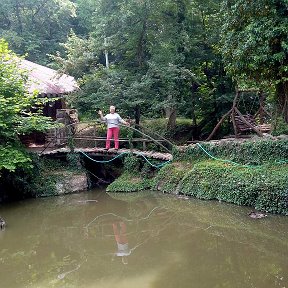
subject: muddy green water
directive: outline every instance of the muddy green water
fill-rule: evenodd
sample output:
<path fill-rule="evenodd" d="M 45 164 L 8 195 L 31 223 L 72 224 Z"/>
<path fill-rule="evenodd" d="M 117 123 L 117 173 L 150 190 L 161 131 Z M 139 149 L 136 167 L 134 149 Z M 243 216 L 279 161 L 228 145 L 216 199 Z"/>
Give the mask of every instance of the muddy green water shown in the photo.
<path fill-rule="evenodd" d="M 0 207 L 0 214 L 8 223 L 7 228 L 0 232 L 0 288 L 29 287 L 67 287 L 140 288 L 149 287 L 153 288 L 218 287 L 257 287 L 261 288 L 288 287 L 288 217 L 270 215 L 264 219 L 254 220 L 246 216 L 250 209 L 213 201 L 206 202 L 193 199 L 187 200 L 157 193 L 145 192 L 136 194 L 108 194 L 103 191 L 94 191 L 60 197 L 24 201 Z"/>

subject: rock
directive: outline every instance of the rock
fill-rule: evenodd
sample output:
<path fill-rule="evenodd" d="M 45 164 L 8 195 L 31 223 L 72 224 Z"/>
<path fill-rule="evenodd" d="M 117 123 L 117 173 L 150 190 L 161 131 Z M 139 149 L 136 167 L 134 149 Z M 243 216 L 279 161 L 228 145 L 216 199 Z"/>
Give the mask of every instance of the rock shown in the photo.
<path fill-rule="evenodd" d="M 59 178 L 56 183 L 55 185 L 56 191 L 58 195 L 73 193 L 82 191 L 87 190 L 88 186 L 88 181 L 86 173 L 76 173 L 78 174 L 72 173 L 73 174 L 67 173 L 63 173 Z"/>
<path fill-rule="evenodd" d="M 4 230 L 6 226 L 6 223 L 4 219 L 0 217 L 0 230 Z"/>
<path fill-rule="evenodd" d="M 267 214 L 260 212 L 254 211 L 252 211 L 248 214 L 250 218 L 256 219 L 260 219 L 268 216 L 267 215 Z"/>

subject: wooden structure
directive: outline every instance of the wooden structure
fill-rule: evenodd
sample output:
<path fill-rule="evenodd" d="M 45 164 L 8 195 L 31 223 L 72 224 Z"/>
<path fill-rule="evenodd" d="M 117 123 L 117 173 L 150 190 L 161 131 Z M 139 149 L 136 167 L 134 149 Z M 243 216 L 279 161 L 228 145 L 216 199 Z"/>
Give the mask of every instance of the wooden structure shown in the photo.
<path fill-rule="evenodd" d="M 55 128 L 57 129 L 52 129 L 48 132 L 46 137 L 46 141 L 49 141 L 49 139 L 54 139 L 55 141 L 55 145 L 61 145 L 67 143 L 67 139 L 71 136 L 75 134 L 77 130 L 77 125 L 79 122 L 77 109 L 57 109 L 56 112 L 56 122 L 60 124 L 63 124 L 63 127 Z"/>
<path fill-rule="evenodd" d="M 59 74 L 56 70 L 25 60 L 19 60 L 19 65 L 21 69 L 25 70 L 28 74 L 27 89 L 29 93 L 35 93 L 36 90 L 39 97 L 44 97 L 53 98 L 53 101 L 46 104 L 43 109 L 43 114 L 56 120 L 57 109 L 66 109 L 67 107 L 64 98 L 64 96 L 75 91 L 79 89 L 78 85 L 73 77 L 65 74 Z M 59 100 L 54 101 L 55 98 L 58 98 Z"/>
<path fill-rule="evenodd" d="M 47 97 L 53 99 L 44 105 L 43 110 L 43 115 L 50 117 L 54 120 L 57 120 L 58 110 L 66 109 L 67 107 L 65 101 L 64 96 L 75 91 L 79 89 L 79 88 L 74 78 L 68 75 L 64 74 L 60 74 L 55 70 L 49 68 L 26 60 L 20 59 L 19 62 L 19 68 L 20 68 L 27 72 L 28 76 L 27 87 L 28 92 L 32 94 L 33 93 L 37 92 L 39 97 Z M 20 135 L 19 137 L 22 143 L 26 145 L 39 144 L 44 144 L 46 135 L 44 133 L 34 132 L 27 135 Z"/>
<path fill-rule="evenodd" d="M 136 155 L 140 155 L 144 156 L 148 158 L 156 159 L 164 161 L 168 161 L 173 159 L 172 154 L 168 153 L 159 152 L 151 151 L 143 151 L 135 149 L 121 149 L 117 150 L 113 149 L 108 150 L 108 151 L 103 148 L 75 148 L 73 152 L 76 153 L 80 153 L 82 152 L 90 156 L 106 156 L 115 157 L 115 155 L 119 155 L 125 153 L 132 153 Z M 47 149 L 44 151 L 36 150 L 32 148 L 28 150 L 33 151 L 41 155 L 55 155 L 66 154 L 71 152 L 70 148 L 64 147 L 63 148 L 51 149 Z"/>
<path fill-rule="evenodd" d="M 64 132 L 63 134 L 57 130 L 58 131 L 56 136 L 57 137 L 53 139 L 54 135 L 51 132 L 48 136 L 47 139 L 51 141 L 50 145 L 48 142 L 49 147 L 66 145 L 69 139 L 69 135 L 67 138 L 67 134 Z M 91 142 L 91 143 L 96 149 L 99 145 L 99 143 L 105 143 L 106 141 L 106 137 L 101 137 L 93 136 L 95 137 L 85 136 L 74 136 L 72 138 L 74 142 L 79 141 Z M 119 142 L 122 143 L 132 144 L 135 143 L 141 143 L 142 145 L 142 149 L 145 150 L 147 149 L 147 144 L 152 143 L 153 143 L 153 141 L 149 139 L 145 138 L 134 138 L 130 139 L 126 138 L 119 138 Z M 164 142 L 164 140 L 156 140 L 159 142 Z M 115 140 L 111 139 L 111 143 Z M 76 144 L 76 148 L 80 146 Z"/>
<path fill-rule="evenodd" d="M 264 124 L 264 118 L 265 114 L 269 115 L 269 113 L 265 110 L 264 106 L 264 102 L 265 98 L 261 91 L 257 90 L 249 89 L 251 90 L 237 90 L 233 101 L 232 108 L 224 115 L 222 117 L 206 140 L 208 141 L 212 139 L 212 138 L 223 122 L 230 115 L 233 126 L 235 137 L 239 137 L 240 134 L 247 131 L 254 131 L 258 136 L 262 137 L 264 132 L 268 132 L 271 130 L 271 126 L 268 124 Z M 258 94 L 259 98 L 259 108 L 255 114 L 256 115 L 246 114 L 244 115 L 239 111 L 238 106 L 240 94 L 244 92 L 254 92 Z M 256 117 L 259 117 L 259 125 L 256 124 Z"/>
<path fill-rule="evenodd" d="M 54 147 L 54 149 L 68 145 L 68 143 L 72 144 L 74 148 L 95 148 L 101 146 L 99 143 L 101 144 L 106 141 L 106 137 L 102 135 L 107 132 L 105 127 L 103 132 L 103 123 L 98 121 L 93 123 L 89 122 L 65 122 L 67 117 L 68 116 L 63 116 L 62 120 L 63 126 L 58 128 L 51 129 L 50 133 L 46 139 L 45 149 Z M 131 126 L 125 126 L 126 128 L 136 132 L 140 133 L 141 136 L 130 138 L 120 138 L 118 142 L 126 143 L 125 147 L 134 147 L 135 149 L 134 143 L 142 143 L 142 149 L 146 150 L 149 143 L 159 146 L 163 150 L 165 150 L 170 153 L 172 148 L 174 144 L 169 141 L 159 134 L 153 135 L 146 134 Z M 61 112 L 73 111 L 73 109 L 62 109 Z M 69 121 L 71 121 L 71 117 L 69 116 Z M 115 139 L 111 139 L 112 143 Z M 167 146 L 171 148 L 169 150 Z"/>

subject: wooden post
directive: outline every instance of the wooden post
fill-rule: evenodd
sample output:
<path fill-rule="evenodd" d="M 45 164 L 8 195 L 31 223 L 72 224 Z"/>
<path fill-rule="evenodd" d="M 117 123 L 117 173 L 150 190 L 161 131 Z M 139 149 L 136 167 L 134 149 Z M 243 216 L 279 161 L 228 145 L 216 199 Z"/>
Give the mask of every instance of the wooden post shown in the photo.
<path fill-rule="evenodd" d="M 93 135 L 95 140 L 94 142 L 94 146 L 96 149 L 97 145 L 96 134 L 96 124 L 94 124 L 93 127 Z"/>
<path fill-rule="evenodd" d="M 235 119 L 235 109 L 232 109 L 231 116 L 233 127 L 235 136 L 237 139 L 239 135 Z"/>
<path fill-rule="evenodd" d="M 234 110 L 236 107 L 238 98 L 240 94 L 239 90 L 237 88 L 236 93 L 236 94 L 234 98 L 232 108 L 223 116 L 222 117 L 213 130 L 206 140 L 207 141 L 211 140 L 214 135 L 224 120 L 230 113 L 234 113 L 232 117 L 233 127 L 234 127 L 234 131 L 238 131 L 237 130 L 237 128 L 235 129 L 236 125 L 235 120 L 234 114 L 235 116 L 235 110 Z M 235 136 L 237 135 L 236 132 L 235 132 Z"/>
<path fill-rule="evenodd" d="M 231 109 L 223 116 L 222 117 L 213 130 L 206 140 L 207 141 L 211 140 L 211 139 L 214 135 L 224 120 L 232 111 L 232 109 Z"/>
<path fill-rule="evenodd" d="M 147 146 L 146 148 L 146 142 L 147 141 L 143 140 L 143 151 L 146 151 Z"/>
<path fill-rule="evenodd" d="M 259 111 L 259 115 L 260 125 L 264 124 L 264 96 L 261 90 L 259 93 L 259 106 L 260 104 Z"/>

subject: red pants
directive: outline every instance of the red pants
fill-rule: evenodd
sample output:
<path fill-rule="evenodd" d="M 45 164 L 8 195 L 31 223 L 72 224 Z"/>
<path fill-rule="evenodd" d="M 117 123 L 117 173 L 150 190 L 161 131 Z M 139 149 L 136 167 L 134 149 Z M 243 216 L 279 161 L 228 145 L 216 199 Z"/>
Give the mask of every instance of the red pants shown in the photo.
<path fill-rule="evenodd" d="M 116 223 L 118 222 L 111 224 L 113 225 L 113 229 L 116 242 L 122 244 L 128 243 L 127 236 L 126 228 L 126 224 L 123 222 Z M 120 230 L 119 228 L 118 226 L 120 226 Z"/>
<path fill-rule="evenodd" d="M 109 149 L 110 147 L 110 140 L 112 139 L 112 135 L 114 135 L 114 141 L 115 149 L 119 149 L 119 134 L 120 128 L 118 127 L 114 127 L 112 128 L 108 128 L 107 132 L 106 149 Z"/>

